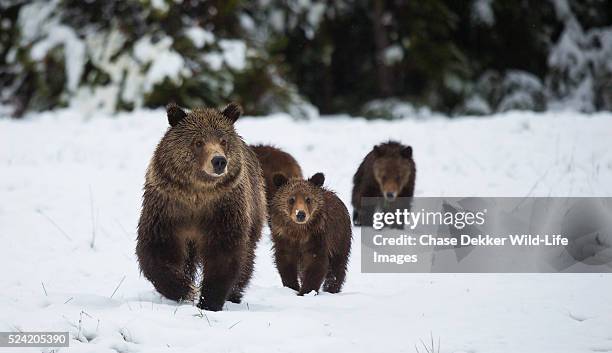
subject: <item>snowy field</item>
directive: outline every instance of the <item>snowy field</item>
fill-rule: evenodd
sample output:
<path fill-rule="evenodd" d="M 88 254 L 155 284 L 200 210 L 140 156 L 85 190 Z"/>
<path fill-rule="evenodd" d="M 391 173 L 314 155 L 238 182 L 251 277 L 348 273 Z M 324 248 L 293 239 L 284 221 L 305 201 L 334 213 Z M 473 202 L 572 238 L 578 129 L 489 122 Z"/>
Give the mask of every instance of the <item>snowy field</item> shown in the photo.
<path fill-rule="evenodd" d="M 163 300 L 139 273 L 134 248 L 145 169 L 155 146 L 167 127 L 165 113 L 160 110 L 122 114 L 118 117 L 85 117 L 74 111 L 38 114 L 22 121 L 0 120 L 0 331 L 71 331 L 70 347 L 55 350 L 63 352 L 352 352 L 417 352 L 425 352 L 420 339 L 429 345 L 431 335 L 439 352 L 493 353 L 498 352 L 612 352 L 612 275 L 500 275 L 360 274 L 360 230 L 355 228 L 352 258 L 343 294 L 300 297 L 283 287 L 271 260 L 271 245 L 267 228 L 258 249 L 256 272 L 242 305 L 227 303 L 223 312 L 200 312 L 195 306 Z M 248 143 L 273 143 L 294 155 L 307 175 L 320 171 L 327 175 L 326 185 L 337 191 L 346 204 L 350 202 L 351 178 L 361 160 L 373 145 L 392 137 L 413 146 L 417 167 L 416 195 L 421 196 L 612 196 L 612 114 L 581 115 L 566 113 L 508 113 L 490 118 L 434 119 L 424 121 L 370 122 L 339 117 L 297 123 L 282 115 L 238 120 L 237 129 Z M 45 352 L 49 349 L 5 349 L 1 352 Z"/>

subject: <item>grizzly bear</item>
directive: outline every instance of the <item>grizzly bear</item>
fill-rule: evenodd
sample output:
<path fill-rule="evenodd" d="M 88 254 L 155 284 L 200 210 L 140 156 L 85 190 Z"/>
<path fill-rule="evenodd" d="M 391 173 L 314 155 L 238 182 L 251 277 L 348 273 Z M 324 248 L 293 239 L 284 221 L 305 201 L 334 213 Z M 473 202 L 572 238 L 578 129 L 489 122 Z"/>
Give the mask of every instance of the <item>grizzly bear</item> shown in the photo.
<path fill-rule="evenodd" d="M 239 303 L 252 275 L 256 248 L 266 217 L 265 205 L 264 182 L 257 157 L 236 132 L 233 125 L 242 113 L 239 105 L 231 103 L 222 110 L 199 108 L 187 113 L 173 103 L 167 107 L 167 114 L 170 126 L 156 148 L 146 174 L 142 211 L 139 222 L 136 251 L 141 271 L 152 283 L 158 292 L 171 300 L 192 300 L 196 268 L 203 268 L 198 307 L 208 310 L 217 311 L 222 309 L 226 300 Z"/>
<path fill-rule="evenodd" d="M 251 147 L 257 156 L 261 165 L 265 182 L 268 208 L 273 197 L 278 188 L 274 185 L 273 178 L 274 174 L 283 174 L 287 179 L 296 178 L 303 178 L 301 169 L 297 161 L 290 154 L 270 145 L 253 145 Z"/>
<path fill-rule="evenodd" d="M 271 228 L 275 260 L 283 285 L 297 291 L 300 296 L 313 291 L 318 292 L 322 284 L 324 292 L 339 293 L 345 280 L 352 239 L 350 218 L 346 207 L 336 194 L 323 187 L 325 176 L 321 173 L 317 173 L 307 180 L 293 178 L 289 180 L 284 174 L 277 174 L 273 177 L 275 185 L 279 188 L 272 201 L 270 210 Z"/>
<path fill-rule="evenodd" d="M 375 208 L 392 209 L 397 198 L 412 198 L 414 194 L 416 171 L 415 163 L 412 157 L 412 147 L 394 141 L 390 141 L 376 146 L 364 158 L 353 178 L 352 205 L 354 209 L 353 214 L 353 224 L 357 226 L 364 224 L 370 225 L 372 220 L 370 215 L 371 211 L 362 206 L 362 197 L 378 197 L 383 202 Z"/>

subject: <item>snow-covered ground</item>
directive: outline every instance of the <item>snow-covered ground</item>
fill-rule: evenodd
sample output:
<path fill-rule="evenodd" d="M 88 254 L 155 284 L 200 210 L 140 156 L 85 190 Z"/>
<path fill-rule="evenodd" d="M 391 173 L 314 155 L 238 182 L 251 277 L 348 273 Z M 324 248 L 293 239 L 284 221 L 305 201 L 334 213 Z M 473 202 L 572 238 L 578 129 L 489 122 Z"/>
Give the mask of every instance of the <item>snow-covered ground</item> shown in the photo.
<path fill-rule="evenodd" d="M 134 253 L 136 228 L 146 165 L 167 124 L 164 111 L 143 111 L 111 117 L 86 117 L 73 110 L 41 114 L 19 121 L 0 119 L 0 293 L 0 331 L 71 331 L 69 352 L 415 352 L 415 346 L 433 339 L 440 352 L 612 352 L 612 275 L 546 274 L 520 275 L 360 274 L 360 230 L 354 228 L 354 243 L 347 283 L 342 294 L 299 297 L 283 286 L 272 263 L 268 230 L 258 248 L 256 273 L 242 305 L 227 304 L 223 312 L 201 312 L 195 306 L 163 300 L 140 274 Z M 353 172 L 364 155 L 377 143 L 393 137 L 413 146 L 417 167 L 416 194 L 422 196 L 612 196 L 612 114 L 530 113 L 513 112 L 489 118 L 438 119 L 377 122 L 339 117 L 297 123 L 281 115 L 264 118 L 244 118 L 237 123 L 237 129 L 248 143 L 272 143 L 294 154 L 307 174 L 322 171 L 327 175 L 327 183 L 348 205 Z M 36 352 L 47 349 L 21 349 L 9 351 Z"/>

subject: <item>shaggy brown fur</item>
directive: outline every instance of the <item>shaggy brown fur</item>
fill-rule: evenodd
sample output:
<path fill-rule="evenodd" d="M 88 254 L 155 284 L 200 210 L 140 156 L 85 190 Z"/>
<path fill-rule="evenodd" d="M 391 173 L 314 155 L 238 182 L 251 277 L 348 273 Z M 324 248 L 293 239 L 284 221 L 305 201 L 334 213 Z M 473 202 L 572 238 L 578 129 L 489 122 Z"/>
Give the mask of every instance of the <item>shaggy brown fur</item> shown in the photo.
<path fill-rule="evenodd" d="M 209 310 L 221 310 L 227 299 L 239 303 L 252 274 L 256 245 L 261 236 L 263 223 L 266 218 L 265 206 L 264 183 L 260 166 L 256 156 L 235 131 L 233 125 L 242 112 L 237 104 L 231 104 L 222 110 L 199 108 L 187 114 L 176 105 L 168 106 L 168 118 L 171 126 L 158 144 L 147 171 L 141 217 L 139 222 L 136 252 L 142 272 L 162 295 L 173 300 L 185 300 L 193 298 L 194 276 L 197 267 L 202 266 L 203 272 L 198 307 Z"/>
<path fill-rule="evenodd" d="M 412 198 L 414 194 L 416 167 L 412 155 L 412 148 L 393 141 L 376 145 L 365 157 L 354 176 L 353 180 L 354 184 L 352 193 L 353 221 L 354 225 L 360 225 L 365 221 L 371 221 L 368 211 L 361 206 L 361 198 L 366 197 L 378 197 L 385 200 L 386 205 L 377 205 L 383 208 L 393 208 L 394 201 L 398 198 Z"/>
<path fill-rule="evenodd" d="M 287 179 L 296 178 L 303 178 L 301 169 L 297 161 L 289 154 L 275 147 L 267 145 L 256 145 L 251 147 L 258 157 L 263 173 L 265 181 L 267 201 L 269 210 L 271 201 L 278 188 L 273 184 L 273 176 L 276 174 L 283 174 Z"/>
<path fill-rule="evenodd" d="M 307 181 L 300 179 L 288 179 L 280 173 L 274 176 L 275 185 L 280 188 L 273 198 L 270 211 L 271 226 L 276 265 L 281 277 L 283 285 L 298 291 L 298 296 L 314 291 L 318 292 L 323 282 L 323 290 L 332 293 L 340 292 L 345 279 L 352 238 L 349 213 L 345 206 L 335 193 L 323 188 L 324 178 L 323 173 L 317 173 Z"/>

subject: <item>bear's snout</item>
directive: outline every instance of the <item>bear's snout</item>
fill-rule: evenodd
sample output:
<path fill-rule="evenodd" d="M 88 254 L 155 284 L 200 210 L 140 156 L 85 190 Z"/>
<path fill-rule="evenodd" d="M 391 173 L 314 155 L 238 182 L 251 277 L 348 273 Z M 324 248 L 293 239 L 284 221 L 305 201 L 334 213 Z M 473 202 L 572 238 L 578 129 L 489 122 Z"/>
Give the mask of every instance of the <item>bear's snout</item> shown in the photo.
<path fill-rule="evenodd" d="M 223 156 L 218 155 L 216 156 L 215 156 L 211 159 L 211 163 L 213 167 L 213 172 L 217 175 L 221 175 L 225 173 L 225 171 L 227 164 L 227 159 Z"/>
<path fill-rule="evenodd" d="M 395 201 L 396 197 L 397 197 L 397 193 L 396 192 L 392 192 L 389 191 L 385 192 L 384 197 L 387 201 Z"/>
<path fill-rule="evenodd" d="M 196 149 L 196 154 L 200 170 L 203 171 L 208 175 L 214 177 L 219 177 L 224 175 L 227 171 L 229 161 L 225 153 L 224 147 L 219 143 L 214 142 L 212 143 L 207 143 L 202 145 Z"/>
<path fill-rule="evenodd" d="M 292 221 L 298 224 L 304 224 L 308 222 L 312 211 L 310 208 L 310 201 L 307 202 L 306 200 L 310 200 L 310 198 L 303 195 L 296 195 L 295 197 L 290 199 L 291 206 L 291 210 L 290 212 Z"/>
<path fill-rule="evenodd" d="M 296 219 L 298 223 L 302 223 L 306 221 L 306 212 L 302 210 L 298 210 L 296 213 Z"/>

